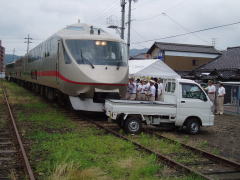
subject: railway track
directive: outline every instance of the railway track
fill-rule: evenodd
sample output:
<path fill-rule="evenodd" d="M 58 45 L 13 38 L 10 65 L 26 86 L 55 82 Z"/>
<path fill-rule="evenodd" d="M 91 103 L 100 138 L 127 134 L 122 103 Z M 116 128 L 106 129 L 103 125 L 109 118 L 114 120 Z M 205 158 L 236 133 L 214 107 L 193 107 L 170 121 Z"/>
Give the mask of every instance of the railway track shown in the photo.
<path fill-rule="evenodd" d="M 75 121 L 87 122 L 93 124 L 98 127 L 115 136 L 123 139 L 130 142 L 135 145 L 137 149 L 142 150 L 148 153 L 153 154 L 158 158 L 158 160 L 182 173 L 190 173 L 209 180 L 236 180 L 240 179 L 240 164 L 229 160 L 225 158 L 218 156 L 212 154 L 176 141 L 168 138 L 161 135 L 155 130 L 147 128 L 143 132 L 155 138 L 163 139 L 170 143 L 176 144 L 180 144 L 182 148 L 186 149 L 189 153 L 184 153 L 181 152 L 177 153 L 166 154 L 161 153 L 153 148 L 147 147 L 137 141 L 132 139 L 128 136 L 120 132 L 120 128 L 114 123 L 108 123 L 100 117 L 92 117 L 88 115 L 84 114 L 85 115 L 77 113 L 79 112 L 67 110 L 65 106 L 64 108 L 60 108 L 58 109 L 68 117 Z M 184 163 L 180 162 L 179 159 L 180 158 L 184 159 L 186 156 L 190 155 L 189 152 L 195 154 L 199 157 L 197 159 L 190 162 Z M 175 160 L 178 159 L 178 161 Z"/>
<path fill-rule="evenodd" d="M 209 179 L 226 180 L 236 180 L 240 179 L 240 164 L 236 162 L 229 160 L 225 158 L 208 152 L 200 149 L 180 142 L 169 138 L 162 135 L 152 129 L 145 129 L 144 132 L 163 140 L 168 142 L 170 143 L 177 144 L 181 145 L 181 147 L 199 156 L 200 159 L 193 160 L 193 161 L 188 163 L 184 163 L 183 165 L 197 171 L 205 176 Z M 171 155 L 171 158 L 178 159 L 179 156 L 184 156 L 184 154 L 178 153 Z"/>
<path fill-rule="evenodd" d="M 1 87 L 0 94 L 1 107 L 0 110 L 0 117 L 1 121 L 0 124 L 3 126 L 0 126 L 0 180 L 21 179 L 26 179 L 35 180 L 35 178 L 24 148 L 19 132 L 17 128 L 16 122 L 13 115 L 8 99 L 5 88 L 4 87 L 2 82 L 0 82 L 0 89 Z"/>
<path fill-rule="evenodd" d="M 164 154 L 145 146 L 137 141 L 133 140 L 124 134 L 119 132 L 120 128 L 114 123 L 109 123 L 100 118 L 97 118 L 97 121 L 90 118 L 84 114 L 86 120 L 98 127 L 102 129 L 115 136 L 130 142 L 136 146 L 140 149 L 148 153 L 153 154 L 158 158 L 158 160 L 164 163 L 174 169 L 183 173 L 190 173 L 202 177 L 203 179 L 214 180 L 240 180 L 240 164 L 236 162 L 227 159 L 199 149 L 179 142 L 168 138 L 161 135 L 155 130 L 150 128 L 145 128 L 143 132 L 156 138 L 158 138 L 173 144 L 180 144 L 182 148 L 184 148 L 187 152 L 184 153 L 180 152 L 178 153 Z M 174 159 L 183 159 L 187 157 L 185 156 L 190 156 L 192 154 L 196 155 L 199 157 L 190 161 L 192 162 L 182 163 Z M 80 120 L 78 113 L 71 112 L 70 115 L 68 111 L 64 110 L 68 117 L 74 118 L 74 121 L 82 121 L 82 117 Z"/>

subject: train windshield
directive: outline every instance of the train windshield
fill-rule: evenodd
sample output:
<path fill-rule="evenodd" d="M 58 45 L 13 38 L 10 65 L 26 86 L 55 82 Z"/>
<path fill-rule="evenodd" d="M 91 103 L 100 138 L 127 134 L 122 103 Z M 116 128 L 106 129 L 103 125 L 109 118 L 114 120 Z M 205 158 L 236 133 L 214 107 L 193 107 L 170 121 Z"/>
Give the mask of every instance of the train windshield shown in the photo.
<path fill-rule="evenodd" d="M 97 40 L 66 40 L 66 44 L 72 56 L 76 61 L 79 64 L 85 64 L 102 65 L 123 66 L 127 66 L 127 49 L 125 44 L 118 42 L 107 41 Z"/>

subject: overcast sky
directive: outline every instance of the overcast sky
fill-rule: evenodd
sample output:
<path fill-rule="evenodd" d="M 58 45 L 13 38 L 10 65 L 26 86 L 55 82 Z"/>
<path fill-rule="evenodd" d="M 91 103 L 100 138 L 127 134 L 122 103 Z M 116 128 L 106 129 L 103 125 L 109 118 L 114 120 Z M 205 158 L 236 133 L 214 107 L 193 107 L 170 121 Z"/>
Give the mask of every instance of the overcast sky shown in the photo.
<path fill-rule="evenodd" d="M 15 47 L 15 54 L 22 55 L 26 53 L 26 44 L 24 44 L 24 38 L 29 33 L 34 40 L 30 47 L 32 48 L 52 34 L 70 24 L 76 23 L 78 19 L 82 22 L 105 28 L 110 24 L 115 24 L 119 26 L 121 14 L 120 0 L 0 0 L 0 40 L 2 40 L 2 44 L 6 49 L 6 53 L 11 54 Z M 143 43 L 139 42 L 155 39 L 158 39 L 170 36 L 206 28 L 240 21 L 240 15 L 239 10 L 240 4 L 240 0 L 148 0 L 140 0 L 132 5 L 132 12 L 131 48 L 148 48 L 152 45 L 154 41 L 150 41 Z M 225 27 L 185 36 L 160 40 L 158 41 L 168 42 L 198 44 L 211 45 L 214 38 L 216 43 L 216 48 L 222 50 L 228 47 L 240 46 L 240 24 Z M 108 32 L 116 33 L 113 29 Z"/>

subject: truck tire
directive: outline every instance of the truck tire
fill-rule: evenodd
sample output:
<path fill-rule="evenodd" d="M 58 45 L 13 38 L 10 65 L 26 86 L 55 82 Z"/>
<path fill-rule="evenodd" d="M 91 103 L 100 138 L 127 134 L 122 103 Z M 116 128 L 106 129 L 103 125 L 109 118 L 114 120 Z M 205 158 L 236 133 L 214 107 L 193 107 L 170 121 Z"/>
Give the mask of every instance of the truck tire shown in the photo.
<path fill-rule="evenodd" d="M 121 115 L 117 115 L 119 116 L 117 117 L 116 122 L 120 128 L 124 128 L 124 118 L 123 120 L 124 115 L 123 114 L 119 114 Z"/>
<path fill-rule="evenodd" d="M 191 119 L 187 121 L 186 125 L 186 129 L 189 134 L 194 134 L 192 135 L 197 134 L 198 134 L 200 130 L 200 122 L 196 119 Z"/>
<path fill-rule="evenodd" d="M 138 134 L 140 133 L 142 129 L 142 125 L 141 120 L 137 117 L 130 117 L 126 119 L 124 125 L 124 129 L 126 133 L 134 134 Z"/>

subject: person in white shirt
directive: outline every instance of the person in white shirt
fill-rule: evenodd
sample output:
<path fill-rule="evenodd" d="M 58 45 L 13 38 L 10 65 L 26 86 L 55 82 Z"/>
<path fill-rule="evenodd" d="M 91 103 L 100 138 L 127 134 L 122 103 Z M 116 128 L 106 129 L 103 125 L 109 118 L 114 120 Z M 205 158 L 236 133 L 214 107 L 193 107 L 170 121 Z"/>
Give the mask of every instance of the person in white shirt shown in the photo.
<path fill-rule="evenodd" d="M 146 99 L 145 94 L 145 90 L 144 92 L 145 88 L 146 85 L 144 85 L 144 81 L 143 80 L 139 81 L 142 82 L 138 85 L 137 92 L 137 100 L 142 101 L 144 101 Z"/>
<path fill-rule="evenodd" d="M 146 80 L 144 80 L 144 88 L 143 86 L 145 96 L 145 100 L 148 100 L 148 96 L 147 96 L 150 85 L 148 81 Z"/>
<path fill-rule="evenodd" d="M 219 83 L 219 86 L 217 96 L 217 113 L 215 114 L 219 114 L 222 115 L 224 111 L 224 96 L 226 93 L 225 88 L 224 88 L 222 83 Z"/>
<path fill-rule="evenodd" d="M 163 101 L 163 82 L 162 84 L 161 79 L 159 79 L 158 82 L 158 99 L 157 100 L 159 101 Z"/>
<path fill-rule="evenodd" d="M 135 81 L 134 83 L 134 78 L 130 78 L 129 81 L 127 91 L 126 99 L 129 100 L 136 100 L 136 95 L 137 87 Z"/>
<path fill-rule="evenodd" d="M 156 89 L 154 85 L 155 83 L 155 81 L 151 80 L 150 81 L 150 86 L 148 91 L 147 98 L 149 101 L 155 101 L 155 97 Z"/>
<path fill-rule="evenodd" d="M 215 103 L 215 99 L 216 87 L 214 86 L 212 81 L 210 79 L 208 82 L 208 85 L 206 89 L 204 90 L 207 90 L 208 95 L 210 99 L 213 103 L 214 104 Z"/>

